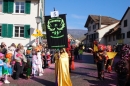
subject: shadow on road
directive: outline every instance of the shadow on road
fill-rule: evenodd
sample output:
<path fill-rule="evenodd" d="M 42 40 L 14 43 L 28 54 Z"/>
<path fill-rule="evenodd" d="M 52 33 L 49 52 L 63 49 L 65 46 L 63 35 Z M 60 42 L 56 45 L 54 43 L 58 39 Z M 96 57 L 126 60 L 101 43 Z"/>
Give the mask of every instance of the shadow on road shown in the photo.
<path fill-rule="evenodd" d="M 117 86 L 115 84 L 115 80 L 106 79 L 102 81 L 98 80 L 91 80 L 83 79 L 86 80 L 90 83 L 90 86 Z"/>
<path fill-rule="evenodd" d="M 91 55 L 83 55 L 82 60 L 75 60 L 75 62 L 82 63 L 94 64 L 93 56 Z"/>
<path fill-rule="evenodd" d="M 39 83 L 43 84 L 43 86 L 55 86 L 55 83 L 53 82 L 42 79 L 35 77 L 33 78 L 32 79 L 32 80 L 37 81 Z"/>

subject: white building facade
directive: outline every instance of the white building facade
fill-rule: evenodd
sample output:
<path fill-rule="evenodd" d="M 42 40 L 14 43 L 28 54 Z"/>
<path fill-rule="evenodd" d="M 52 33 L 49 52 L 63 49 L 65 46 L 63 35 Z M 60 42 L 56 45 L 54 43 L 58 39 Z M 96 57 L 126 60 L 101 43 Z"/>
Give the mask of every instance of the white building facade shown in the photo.
<path fill-rule="evenodd" d="M 106 26 L 108 27 L 104 27 L 102 28 L 97 30 L 96 32 L 100 33 L 99 34 L 98 38 L 96 40 L 100 42 L 101 44 L 105 44 L 105 45 L 109 44 L 113 44 L 113 42 L 110 42 L 108 37 L 108 39 L 105 37 L 104 36 L 107 32 L 113 28 L 118 24 L 120 23 L 118 22 L 113 24 Z"/>
<path fill-rule="evenodd" d="M 5 42 L 8 46 L 12 43 L 18 44 L 19 43 L 23 44 L 26 48 L 26 46 L 31 44 L 36 45 L 35 39 L 37 38 L 30 35 L 36 33 L 37 25 L 35 17 L 40 16 L 42 19 L 43 15 L 43 0 L 37 1 L 39 0 L 0 0 L 0 42 Z M 38 25 L 39 28 L 38 29 L 42 31 L 42 20 Z M 39 12 L 38 10 L 38 4 L 39 6 Z M 39 15 L 37 15 L 37 13 L 38 11 L 39 13 Z"/>
<path fill-rule="evenodd" d="M 113 27 L 117 24 L 119 20 L 109 17 L 105 16 L 93 15 L 89 15 L 87 20 L 85 24 L 85 26 L 88 30 L 87 34 L 86 35 L 86 41 L 87 39 L 86 44 L 87 47 L 92 47 L 93 45 L 93 41 L 97 41 L 101 43 L 106 45 L 106 39 L 103 38 L 105 37 L 103 37 L 105 33 L 109 31 Z"/>
<path fill-rule="evenodd" d="M 124 34 L 124 38 L 121 38 L 123 44 L 130 44 L 130 8 L 129 6 L 125 13 L 120 22 L 121 34 Z"/>

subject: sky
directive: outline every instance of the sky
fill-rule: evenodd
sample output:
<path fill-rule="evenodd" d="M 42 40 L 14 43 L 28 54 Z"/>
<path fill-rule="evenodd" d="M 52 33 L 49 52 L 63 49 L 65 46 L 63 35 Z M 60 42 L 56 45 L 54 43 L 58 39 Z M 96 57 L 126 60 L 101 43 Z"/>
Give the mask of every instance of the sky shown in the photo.
<path fill-rule="evenodd" d="M 45 15 L 50 15 L 50 12 L 54 10 L 54 8 L 55 6 L 55 10 L 59 11 L 59 14 L 67 14 L 66 18 L 67 20 L 67 29 L 82 29 L 86 30 L 86 28 L 84 26 L 89 15 L 96 15 L 107 16 L 115 18 L 119 20 L 121 20 L 121 19 L 129 6 L 130 6 L 130 0 L 45 0 Z"/>

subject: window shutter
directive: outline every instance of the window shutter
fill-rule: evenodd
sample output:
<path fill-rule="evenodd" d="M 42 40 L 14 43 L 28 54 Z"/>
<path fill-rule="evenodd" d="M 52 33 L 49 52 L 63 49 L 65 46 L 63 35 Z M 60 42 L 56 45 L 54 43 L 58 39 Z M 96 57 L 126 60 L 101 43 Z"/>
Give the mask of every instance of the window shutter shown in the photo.
<path fill-rule="evenodd" d="M 8 13 L 13 13 L 14 4 L 14 0 L 9 0 L 8 3 Z"/>
<path fill-rule="evenodd" d="M 25 25 L 24 28 L 24 37 L 26 38 L 30 38 L 30 25 Z"/>
<path fill-rule="evenodd" d="M 7 37 L 7 24 L 2 24 L 2 37 Z"/>
<path fill-rule="evenodd" d="M 8 13 L 8 0 L 3 0 L 3 13 Z"/>
<path fill-rule="evenodd" d="M 13 36 L 13 24 L 8 24 L 8 36 L 7 34 L 8 38 L 12 38 Z"/>
<path fill-rule="evenodd" d="M 30 14 L 30 7 L 31 1 L 26 1 L 25 6 L 25 12 L 26 14 Z"/>

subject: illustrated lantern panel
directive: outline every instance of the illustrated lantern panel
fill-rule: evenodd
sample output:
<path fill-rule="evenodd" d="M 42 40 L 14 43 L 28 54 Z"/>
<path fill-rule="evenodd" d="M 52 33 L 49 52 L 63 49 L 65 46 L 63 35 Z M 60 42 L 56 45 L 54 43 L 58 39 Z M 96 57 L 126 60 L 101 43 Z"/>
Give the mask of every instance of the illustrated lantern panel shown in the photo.
<path fill-rule="evenodd" d="M 67 32 L 66 18 L 66 14 L 61 14 L 63 15 L 59 15 L 59 17 L 55 17 L 51 18 L 51 16 L 45 16 L 46 30 L 47 38 L 48 48 L 52 49 L 59 48 L 67 48 L 68 46 L 67 41 L 68 43 Z"/>

